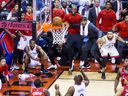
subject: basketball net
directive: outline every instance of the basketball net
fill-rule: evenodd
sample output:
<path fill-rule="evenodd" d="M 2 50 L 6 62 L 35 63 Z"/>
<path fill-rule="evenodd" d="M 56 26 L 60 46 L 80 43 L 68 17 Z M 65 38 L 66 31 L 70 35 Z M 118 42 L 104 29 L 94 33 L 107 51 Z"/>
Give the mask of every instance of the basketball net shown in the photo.
<path fill-rule="evenodd" d="M 67 29 L 69 29 L 65 27 L 53 26 L 52 26 L 51 30 L 53 37 L 53 44 L 57 44 L 61 45 L 61 44 L 65 43 L 65 36 L 67 33 Z"/>

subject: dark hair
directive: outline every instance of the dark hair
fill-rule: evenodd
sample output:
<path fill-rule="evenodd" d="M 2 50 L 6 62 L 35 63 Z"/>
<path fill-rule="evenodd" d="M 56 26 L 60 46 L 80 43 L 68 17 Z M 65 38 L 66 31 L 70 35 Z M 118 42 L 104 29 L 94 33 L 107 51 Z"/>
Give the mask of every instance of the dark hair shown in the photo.
<path fill-rule="evenodd" d="M 110 0 L 108 0 L 108 2 L 107 0 L 105 4 L 110 3 L 111 7 L 112 6 L 112 2 L 111 4 Z"/>
<path fill-rule="evenodd" d="M 35 41 L 34 39 L 30 39 L 30 41 L 28 42 Z"/>
<path fill-rule="evenodd" d="M 110 32 L 114 33 L 114 31 L 112 30 L 107 31 Z"/>
<path fill-rule="evenodd" d="M 0 60 L 1 61 L 3 59 L 7 59 L 5 57 L 1 57 Z"/>
<path fill-rule="evenodd" d="M 87 17 L 83 17 L 82 20 L 87 21 L 88 20 Z"/>
<path fill-rule="evenodd" d="M 75 75 L 74 80 L 75 81 L 77 81 L 79 79 L 81 83 L 83 79 L 83 78 L 80 74 L 79 75 Z"/>
<path fill-rule="evenodd" d="M 34 84 L 36 87 L 37 88 L 42 87 L 42 83 L 40 79 L 36 79 L 34 82 Z"/>
<path fill-rule="evenodd" d="M 71 8 L 74 8 L 78 9 L 76 5 L 74 3 L 73 5 L 72 3 Z"/>

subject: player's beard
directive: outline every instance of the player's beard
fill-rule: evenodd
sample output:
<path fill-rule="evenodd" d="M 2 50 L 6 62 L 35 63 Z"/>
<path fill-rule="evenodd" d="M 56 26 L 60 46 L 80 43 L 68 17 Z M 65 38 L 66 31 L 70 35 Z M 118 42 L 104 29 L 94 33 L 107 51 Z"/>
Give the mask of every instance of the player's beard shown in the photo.
<path fill-rule="evenodd" d="M 76 13 L 74 12 L 72 12 L 73 17 Z"/>

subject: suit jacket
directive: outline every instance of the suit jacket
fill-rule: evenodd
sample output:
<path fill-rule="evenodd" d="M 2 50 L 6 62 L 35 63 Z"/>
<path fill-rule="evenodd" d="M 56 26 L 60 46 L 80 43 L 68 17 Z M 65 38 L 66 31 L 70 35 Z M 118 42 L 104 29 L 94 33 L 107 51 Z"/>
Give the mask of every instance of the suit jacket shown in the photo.
<path fill-rule="evenodd" d="M 112 2 L 112 11 L 113 9 L 116 14 L 118 6 L 117 4 L 117 1 L 113 1 L 115 2 Z M 122 5 L 123 9 L 127 8 L 128 4 L 128 2 L 126 1 L 122 1 Z"/>
<path fill-rule="evenodd" d="M 92 22 L 96 27 L 96 19 L 97 17 L 95 7 L 92 7 L 89 11 L 89 17 L 88 18 L 90 22 Z M 102 9 L 104 8 L 100 7 L 102 11 Z"/>
<path fill-rule="evenodd" d="M 93 23 L 89 23 L 88 28 L 88 36 L 91 40 L 91 38 L 95 39 L 94 38 L 96 39 L 102 36 L 103 34 L 103 32 L 98 29 Z"/>

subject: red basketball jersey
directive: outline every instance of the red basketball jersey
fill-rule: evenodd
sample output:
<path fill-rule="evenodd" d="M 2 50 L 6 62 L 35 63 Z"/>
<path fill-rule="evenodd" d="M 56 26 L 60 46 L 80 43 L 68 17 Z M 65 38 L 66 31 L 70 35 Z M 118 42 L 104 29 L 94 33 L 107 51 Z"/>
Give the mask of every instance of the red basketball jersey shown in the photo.
<path fill-rule="evenodd" d="M 128 76 L 128 75 L 125 71 L 124 66 L 121 71 L 121 82 L 122 86 L 125 86 L 124 81 L 125 77 Z"/>
<path fill-rule="evenodd" d="M 126 86 L 124 86 L 124 90 L 121 96 L 128 96 L 128 85 Z"/>
<path fill-rule="evenodd" d="M 42 88 L 32 88 L 31 92 L 32 96 L 45 96 L 44 91 L 46 90 Z"/>

